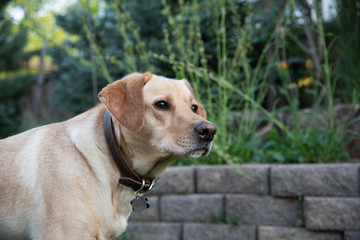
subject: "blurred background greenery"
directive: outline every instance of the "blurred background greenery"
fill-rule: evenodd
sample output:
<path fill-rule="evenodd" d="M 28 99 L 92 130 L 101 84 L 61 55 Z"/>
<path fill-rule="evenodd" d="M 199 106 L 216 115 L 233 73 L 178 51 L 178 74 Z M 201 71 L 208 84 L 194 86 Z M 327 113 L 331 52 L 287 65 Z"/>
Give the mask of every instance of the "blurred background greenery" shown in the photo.
<path fill-rule="evenodd" d="M 150 71 L 156 74 L 174 78 L 187 78 L 191 83 L 197 96 L 207 109 L 209 120 L 216 124 L 218 131 L 211 156 L 193 161 L 179 160 L 174 164 L 229 164 L 251 162 L 301 163 L 351 161 L 360 156 L 357 149 L 360 141 L 358 124 L 360 83 L 360 3 L 356 0 L 191 0 L 134 0 L 130 1 L 90 0 L 1 0 L 0 7 L 0 138 L 6 137 L 36 126 L 69 118 L 98 104 L 97 93 L 103 86 L 129 73 Z"/>

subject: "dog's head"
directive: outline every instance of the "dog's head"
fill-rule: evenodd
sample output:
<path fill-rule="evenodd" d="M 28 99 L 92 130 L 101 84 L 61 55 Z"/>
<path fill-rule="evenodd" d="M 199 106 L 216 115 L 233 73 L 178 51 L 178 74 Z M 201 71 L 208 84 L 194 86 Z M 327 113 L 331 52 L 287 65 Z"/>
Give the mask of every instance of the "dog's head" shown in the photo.
<path fill-rule="evenodd" d="M 135 73 L 127 76 L 122 79 L 111 84 L 106 87 L 99 93 L 99 97 L 109 111 L 116 120 L 132 134 L 134 141 L 146 142 L 147 146 L 143 146 L 145 149 L 151 147 L 163 155 L 170 155 L 176 158 L 180 157 L 193 158 L 209 154 L 216 131 L 215 125 L 206 120 L 206 112 L 203 106 L 197 102 L 190 84 L 185 80 L 175 80 L 147 73 L 141 74 Z"/>

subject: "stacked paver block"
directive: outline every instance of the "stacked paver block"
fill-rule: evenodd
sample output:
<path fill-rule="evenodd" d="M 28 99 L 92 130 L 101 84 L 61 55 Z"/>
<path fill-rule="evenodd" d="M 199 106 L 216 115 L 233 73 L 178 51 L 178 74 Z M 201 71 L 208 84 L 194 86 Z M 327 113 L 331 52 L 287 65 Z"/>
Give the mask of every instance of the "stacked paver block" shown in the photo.
<path fill-rule="evenodd" d="M 350 164 L 320 164 L 264 165 L 252 164 L 237 166 L 203 166 L 171 167 L 162 176 L 154 191 L 150 193 L 149 197 L 152 207 L 141 214 L 133 213 L 130 219 L 129 226 L 127 231 L 128 239 L 187 240 L 229 239 L 260 240 L 286 239 L 342 240 L 360 240 L 360 164 L 355 162 Z"/>

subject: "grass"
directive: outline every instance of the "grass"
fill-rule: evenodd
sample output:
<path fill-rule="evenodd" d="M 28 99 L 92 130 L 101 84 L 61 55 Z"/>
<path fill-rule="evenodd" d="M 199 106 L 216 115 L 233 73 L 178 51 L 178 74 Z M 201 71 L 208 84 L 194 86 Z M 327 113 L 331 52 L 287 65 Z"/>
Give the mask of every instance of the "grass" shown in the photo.
<path fill-rule="evenodd" d="M 240 217 L 238 216 L 233 216 L 229 219 L 227 219 L 226 212 L 227 211 L 221 211 L 217 214 L 211 213 L 211 219 L 209 223 L 210 224 L 228 224 L 233 227 L 238 226 L 239 226 L 240 222 Z"/>
<path fill-rule="evenodd" d="M 248 4 L 241 8 L 235 1 L 213 0 L 205 3 L 195 0 L 187 2 L 180 0 L 174 9 L 167 1 L 163 0 L 163 15 L 168 19 L 164 31 L 164 43 L 167 52 L 162 54 L 152 53 L 148 50 L 139 37 L 139 30 L 124 7 L 111 3 L 119 30 L 125 41 L 124 48 L 125 55 L 124 66 L 128 71 L 137 71 L 138 67 L 133 56 L 139 54 L 144 66 L 158 74 L 162 74 L 161 70 L 151 65 L 151 57 L 171 65 L 176 78 L 187 78 L 191 83 L 195 93 L 207 110 L 209 120 L 215 123 L 218 130 L 211 156 L 193 161 L 179 160 L 175 164 L 184 165 L 197 163 L 206 164 L 232 164 L 248 162 L 304 163 L 345 161 L 350 158 L 347 149 L 347 124 L 336 122 L 333 116 L 334 94 L 338 78 L 333 74 L 333 67 L 328 55 L 335 41 L 330 39 L 324 29 L 321 11 L 316 7 L 317 21 L 311 26 L 313 33 L 317 34 L 321 48 L 317 52 L 317 57 L 323 59 L 320 68 L 316 70 L 321 79 L 317 78 L 314 70 L 307 70 L 309 86 L 294 84 L 291 70 L 279 64 L 285 62 L 289 42 L 299 43 L 292 48 L 305 49 L 304 45 L 287 26 L 292 17 L 285 11 L 280 12 L 263 48 L 258 51 L 258 56 L 253 57 L 255 47 L 251 38 L 257 34 L 253 18 L 253 4 Z M 300 109 L 300 94 L 306 93 L 309 99 L 314 99 L 312 107 L 326 109 L 328 117 L 313 116 L 313 124 L 305 125 L 298 119 L 297 114 Z M 84 23 L 88 39 L 95 50 L 97 61 L 106 79 L 110 79 L 110 74 L 106 69 L 105 58 L 96 46 L 96 41 Z M 256 136 L 255 133 L 260 125 L 265 122 L 273 124 L 273 129 L 265 135 Z M 293 120 L 290 124 L 286 124 L 278 119 L 283 112 L 291 115 Z M 278 96 L 270 107 L 265 108 L 266 98 L 272 92 Z M 205 30 L 201 21 L 201 14 L 212 13 Z M 212 36 L 211 50 L 204 40 L 204 33 Z M 278 107 L 278 102 L 281 97 L 287 101 L 286 106 Z M 353 92 L 353 107 L 359 98 L 357 92 Z M 242 111 L 241 117 L 232 119 L 233 113 Z M 291 1 L 285 4 L 284 8 L 291 8 L 295 3 Z M 128 32 L 132 33 L 133 39 L 127 36 Z M 274 84 L 271 79 L 277 79 L 278 83 Z M 257 112 L 261 113 L 263 117 L 258 118 Z M 315 7 L 320 5 L 315 1 Z M 286 39 L 290 35 L 291 41 Z"/>
<path fill-rule="evenodd" d="M 198 21 L 191 18 L 187 21 L 168 10 L 167 17 L 171 19 L 168 31 L 173 33 L 175 44 L 168 47 L 168 55 L 154 56 L 171 64 L 178 77 L 188 76 L 196 93 L 204 103 L 211 121 L 215 122 L 219 133 L 215 141 L 213 153 L 208 159 L 199 159 L 198 163 L 224 163 L 231 164 L 251 161 L 260 162 L 300 163 L 345 161 L 349 156 L 345 148 L 347 141 L 345 136 L 346 126 L 342 125 L 335 127 L 335 121 L 333 116 L 334 94 L 336 79 L 332 73 L 332 68 L 329 58 L 329 51 L 323 26 L 322 17 L 317 10 L 317 22 L 313 25 L 321 40 L 321 58 L 324 59 L 322 66 L 323 81 L 318 81 L 313 84 L 313 94 L 324 93 L 327 98 L 318 100 L 327 111 L 329 118 L 308 126 L 301 125 L 296 115 L 300 108 L 299 103 L 299 88 L 289 88 L 291 81 L 289 70 L 278 70 L 278 74 L 281 81 L 280 91 L 288 101 L 288 106 L 277 109 L 275 103 L 270 112 L 262 107 L 266 93 L 271 87 L 267 81 L 275 67 L 273 62 L 280 62 L 280 53 L 286 47 L 279 33 L 275 29 L 266 43 L 257 61 L 250 64 L 250 56 L 248 50 L 253 47 L 247 36 L 252 35 L 249 17 L 251 13 L 247 12 L 243 24 L 234 20 L 236 26 L 237 42 L 235 47 L 231 48 L 226 32 L 226 18 L 227 14 L 224 1 L 212 1 L 208 10 L 218 11 L 213 20 L 212 26 L 215 33 L 217 69 L 210 69 L 206 64 L 206 56 L 203 50 L 196 53 L 194 50 L 205 45 L 200 38 L 189 40 L 186 36 L 201 36 L 201 33 L 191 34 L 191 28 L 187 29 L 183 27 L 186 23 L 196 29 L 200 28 Z M 275 127 L 269 134 L 259 137 L 253 136 L 260 121 L 254 113 L 254 109 L 261 112 L 265 116 L 265 120 L 273 123 Z M 280 112 L 288 112 L 293 116 L 294 124 L 286 125 L 276 117 Z M 187 14 L 183 10 L 188 8 L 189 14 L 198 10 L 198 6 L 194 3 L 187 5 L 180 1 L 179 6 L 181 10 L 178 14 L 182 16 Z M 235 125 L 229 125 L 229 117 L 234 109 L 240 109 L 243 113 Z M 286 23 L 287 17 L 283 14 L 275 25 L 277 29 Z M 356 96 L 352 102 L 358 101 Z M 184 164 L 181 160 L 176 164 Z M 170 8 L 164 3 L 166 9 Z M 167 39 L 166 43 L 172 42 Z M 234 50 L 234 54 L 229 53 Z"/>

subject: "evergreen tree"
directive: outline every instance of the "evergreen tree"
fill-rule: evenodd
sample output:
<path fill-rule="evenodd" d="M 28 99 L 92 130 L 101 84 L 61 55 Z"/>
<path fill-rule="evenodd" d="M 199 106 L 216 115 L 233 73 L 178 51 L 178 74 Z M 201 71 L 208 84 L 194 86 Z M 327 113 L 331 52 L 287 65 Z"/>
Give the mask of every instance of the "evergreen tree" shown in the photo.
<path fill-rule="evenodd" d="M 30 85 L 31 79 L 28 77 L 8 77 L 7 73 L 16 71 L 21 67 L 19 63 L 25 45 L 27 40 L 27 32 L 24 27 L 20 26 L 17 32 L 14 31 L 15 26 L 10 17 L 6 15 L 5 10 L 10 0 L 4 0 L 0 5 L 0 72 L 2 72 L 2 78 L 0 78 L 0 138 L 3 138 L 20 131 L 21 121 L 21 115 L 20 102 L 22 97 Z"/>
<path fill-rule="evenodd" d="M 27 41 L 27 33 L 26 29 L 21 25 L 16 33 L 14 29 L 16 27 L 13 23 L 11 17 L 7 16 L 5 11 L 7 4 L 12 0 L 4 0 L 0 5 L 0 65 L 0 71 L 13 71 L 19 68 L 19 59 L 23 51 L 23 47 L 24 47 Z"/>
<path fill-rule="evenodd" d="M 57 24 L 64 29 L 70 35 L 76 35 L 77 39 L 73 41 L 69 39 L 65 42 L 63 47 L 58 47 L 51 50 L 51 55 L 54 62 L 58 67 L 60 74 L 59 82 L 54 91 L 54 103 L 62 107 L 65 111 L 69 111 L 73 114 L 81 112 L 95 105 L 91 93 L 93 89 L 92 82 L 91 61 L 91 49 L 93 42 L 89 41 L 89 34 L 91 34 L 95 42 L 97 48 L 100 52 L 102 56 L 97 55 L 96 64 L 97 87 L 100 89 L 108 83 L 109 79 L 105 78 L 103 69 L 99 60 L 103 60 L 107 70 L 112 78 L 111 80 L 116 80 L 133 71 L 138 71 L 142 72 L 153 70 L 156 64 L 163 65 L 165 64 L 153 59 L 149 60 L 150 51 L 142 50 L 147 47 L 158 52 L 165 51 L 164 45 L 162 44 L 163 38 L 161 27 L 163 20 L 161 16 L 161 1 L 152 1 L 147 4 L 135 4 L 140 1 L 129 1 L 126 5 L 117 4 L 111 2 L 107 3 L 103 13 L 91 16 L 91 26 L 92 30 L 90 33 L 85 30 L 89 27 L 87 21 L 88 13 L 77 5 L 69 9 L 66 14 L 56 16 Z"/>

